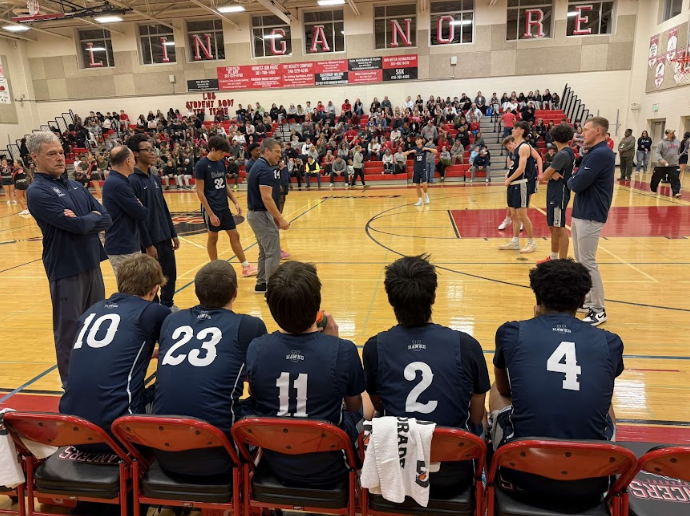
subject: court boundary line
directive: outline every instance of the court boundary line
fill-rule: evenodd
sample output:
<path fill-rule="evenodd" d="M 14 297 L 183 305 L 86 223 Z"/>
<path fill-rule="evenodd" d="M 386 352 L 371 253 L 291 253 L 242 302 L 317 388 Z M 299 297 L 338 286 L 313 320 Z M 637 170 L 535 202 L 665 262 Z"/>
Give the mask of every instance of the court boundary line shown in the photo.
<path fill-rule="evenodd" d="M 460 239 L 461 237 L 458 229 L 452 214 L 452 210 L 447 210 L 450 219 L 451 225 L 455 233 L 457 239 Z"/>

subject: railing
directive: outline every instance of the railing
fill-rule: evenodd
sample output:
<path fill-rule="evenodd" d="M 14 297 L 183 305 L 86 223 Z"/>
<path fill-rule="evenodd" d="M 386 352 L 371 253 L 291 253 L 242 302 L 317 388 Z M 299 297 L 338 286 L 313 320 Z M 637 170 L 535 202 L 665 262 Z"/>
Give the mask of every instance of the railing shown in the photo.
<path fill-rule="evenodd" d="M 590 118 L 590 110 L 586 108 L 585 104 L 581 101 L 570 86 L 567 83 L 564 88 L 563 94 L 561 97 L 561 108 L 564 112 L 566 117 L 573 123 L 577 122 L 584 123 Z"/>

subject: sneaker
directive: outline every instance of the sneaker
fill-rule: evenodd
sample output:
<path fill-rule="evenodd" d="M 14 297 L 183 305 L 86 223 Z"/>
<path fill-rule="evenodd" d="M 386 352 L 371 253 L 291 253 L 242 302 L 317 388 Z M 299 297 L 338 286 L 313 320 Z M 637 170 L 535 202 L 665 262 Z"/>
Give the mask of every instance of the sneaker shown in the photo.
<path fill-rule="evenodd" d="M 490 182 L 490 178 L 487 178 L 485 182 L 488 183 Z"/>
<path fill-rule="evenodd" d="M 424 202 L 422 199 L 420 199 L 413 205 L 416 206 L 423 206 Z"/>
<path fill-rule="evenodd" d="M 503 230 L 505 229 L 512 224 L 512 220 L 510 217 L 506 217 L 498 227 L 499 230 Z"/>
<path fill-rule="evenodd" d="M 580 313 L 590 313 L 588 312 L 592 309 L 589 306 L 583 305 L 577 309 L 577 312 Z"/>
<path fill-rule="evenodd" d="M 551 257 L 549 255 L 547 258 L 540 260 L 537 261 L 537 264 L 541 264 L 546 263 L 550 261 L 551 261 Z"/>
<path fill-rule="evenodd" d="M 527 242 L 527 243 L 520 251 L 521 254 L 526 254 L 536 252 L 537 248 L 536 242 L 532 240 Z"/>
<path fill-rule="evenodd" d="M 12 203 L 9 199 L 6 203 L 7 205 L 11 205 Z"/>
<path fill-rule="evenodd" d="M 16 200 L 12 200 L 12 205 L 17 205 L 17 201 Z"/>
<path fill-rule="evenodd" d="M 681 198 L 682 194 L 679 192 L 675 194 L 674 197 L 677 198 Z"/>
<path fill-rule="evenodd" d="M 597 326 L 607 321 L 607 316 L 605 311 L 597 312 L 592 309 L 591 308 L 583 320 L 583 322 L 591 324 L 593 326 Z"/>
<path fill-rule="evenodd" d="M 18 213 L 18 215 L 30 215 L 30 213 L 28 209 L 26 209 Z"/>
<path fill-rule="evenodd" d="M 427 204 L 430 202 L 430 198 L 429 198 L 428 194 L 425 194 L 425 195 L 424 199 Z"/>
<path fill-rule="evenodd" d="M 329 187 L 333 188 L 331 187 L 334 187 L 334 183 L 331 183 L 330 182 Z"/>
<path fill-rule="evenodd" d="M 522 222 L 520 226 L 520 231 L 522 232 L 524 230 L 524 226 Z"/>
<path fill-rule="evenodd" d="M 470 178 L 469 183 L 473 183 L 474 181 L 475 180 L 471 179 Z"/>
<path fill-rule="evenodd" d="M 255 293 L 260 294 L 264 294 L 267 290 L 267 284 L 265 283 L 259 283 L 261 284 L 256 284 L 255 289 Z"/>
<path fill-rule="evenodd" d="M 520 250 L 520 243 L 512 240 L 507 243 L 503 245 L 499 246 L 499 250 Z"/>
<path fill-rule="evenodd" d="M 247 267 L 243 267 L 242 274 L 243 278 L 244 277 L 256 276 L 258 273 L 258 269 L 257 267 L 252 265 L 248 265 Z"/>
<path fill-rule="evenodd" d="M 281 249 L 281 260 L 284 260 L 290 257 L 291 255 L 291 254 Z"/>
<path fill-rule="evenodd" d="M 445 176 L 444 176 L 440 178 L 440 181 L 443 182 L 445 181 Z"/>

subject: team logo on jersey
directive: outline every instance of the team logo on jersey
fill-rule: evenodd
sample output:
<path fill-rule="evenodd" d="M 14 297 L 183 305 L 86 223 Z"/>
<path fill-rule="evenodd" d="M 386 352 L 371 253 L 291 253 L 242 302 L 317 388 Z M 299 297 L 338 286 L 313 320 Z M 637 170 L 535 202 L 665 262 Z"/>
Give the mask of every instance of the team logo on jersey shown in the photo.
<path fill-rule="evenodd" d="M 57 197 L 62 197 L 66 195 L 57 187 L 52 187 L 53 191 L 59 196 Z"/>
<path fill-rule="evenodd" d="M 171 213 L 172 221 L 175 227 L 177 234 L 181 236 L 185 236 L 201 234 L 207 231 L 206 225 L 202 216 L 201 213 L 187 212 L 181 212 L 179 213 Z"/>
<path fill-rule="evenodd" d="M 211 317 L 208 312 L 204 311 L 203 311 L 197 316 L 197 320 L 210 320 L 211 318 Z"/>
<path fill-rule="evenodd" d="M 289 360 L 295 363 L 300 361 L 304 361 L 305 357 L 303 356 L 299 350 L 293 350 L 287 355 L 286 356 L 286 360 Z"/>
<path fill-rule="evenodd" d="M 120 306 L 116 303 L 107 303 L 104 307 L 104 308 L 109 309 L 114 309 L 119 307 Z"/>
<path fill-rule="evenodd" d="M 573 332 L 573 331 L 566 327 L 568 326 L 561 324 L 559 324 L 555 326 L 557 327 L 552 328 L 552 331 L 560 333 L 564 333 L 568 334 Z"/>
<path fill-rule="evenodd" d="M 423 344 L 421 340 L 415 340 L 409 345 L 408 346 L 408 350 L 414 351 L 418 351 L 425 350 L 427 346 Z"/>

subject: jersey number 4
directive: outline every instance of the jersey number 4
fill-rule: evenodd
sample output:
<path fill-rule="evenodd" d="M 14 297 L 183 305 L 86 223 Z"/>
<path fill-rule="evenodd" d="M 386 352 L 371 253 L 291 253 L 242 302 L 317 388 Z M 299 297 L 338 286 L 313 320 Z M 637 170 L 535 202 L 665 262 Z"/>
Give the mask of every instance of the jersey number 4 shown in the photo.
<path fill-rule="evenodd" d="M 580 386 L 578 377 L 581 373 L 581 367 L 577 365 L 576 352 L 576 346 L 574 342 L 563 341 L 556 349 L 547 361 L 547 371 L 556 372 L 566 374 L 563 383 L 563 389 L 575 391 L 580 391 Z"/>
<path fill-rule="evenodd" d="M 195 337 L 194 332 L 191 326 L 180 326 L 173 333 L 171 338 L 175 341 L 180 340 L 173 345 L 168 351 L 163 358 L 162 365 L 169 365 L 176 366 L 188 360 L 191 365 L 197 367 L 205 367 L 213 363 L 217 355 L 216 345 L 222 340 L 222 333 L 220 329 L 216 327 L 211 327 L 204 329 L 197 333 L 196 340 L 201 342 L 201 348 L 206 352 L 204 357 L 200 357 L 201 353 L 199 349 L 193 349 L 187 354 L 174 355 L 176 351 L 191 341 Z"/>

